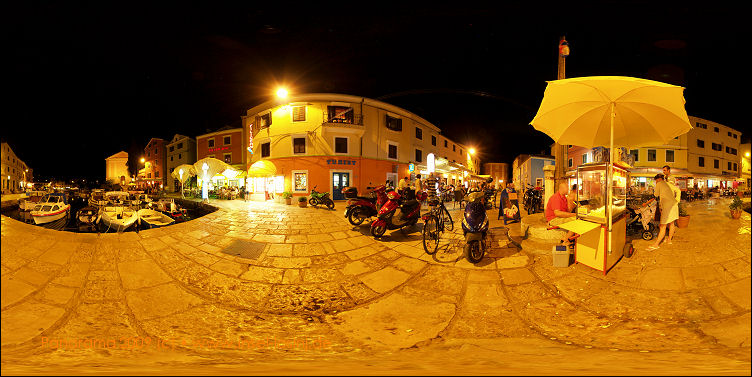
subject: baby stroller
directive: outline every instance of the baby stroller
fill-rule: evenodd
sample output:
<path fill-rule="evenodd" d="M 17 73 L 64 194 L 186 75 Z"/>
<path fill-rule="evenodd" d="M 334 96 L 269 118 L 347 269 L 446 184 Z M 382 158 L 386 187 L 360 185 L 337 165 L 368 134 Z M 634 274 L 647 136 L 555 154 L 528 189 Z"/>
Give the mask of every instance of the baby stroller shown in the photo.
<path fill-rule="evenodd" d="M 644 206 L 627 207 L 630 215 L 626 225 L 628 234 L 640 234 L 643 239 L 648 241 L 654 239 L 654 232 L 656 228 L 654 221 L 657 208 L 657 202 L 655 200 Z"/>

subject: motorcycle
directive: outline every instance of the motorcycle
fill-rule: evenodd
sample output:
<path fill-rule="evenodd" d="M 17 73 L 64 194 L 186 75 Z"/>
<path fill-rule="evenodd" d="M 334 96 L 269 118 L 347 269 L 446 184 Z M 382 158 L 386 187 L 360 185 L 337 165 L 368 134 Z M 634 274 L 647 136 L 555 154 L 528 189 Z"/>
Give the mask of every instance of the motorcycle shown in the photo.
<path fill-rule="evenodd" d="M 310 197 L 308 201 L 309 204 L 315 207 L 319 204 L 323 204 L 330 210 L 334 209 L 335 205 L 332 199 L 329 198 L 329 192 L 318 192 L 315 190 L 317 186 L 314 186 L 311 190 Z"/>
<path fill-rule="evenodd" d="M 427 194 L 422 191 L 416 193 L 416 199 L 400 201 L 402 196 L 395 191 L 390 191 L 386 194 L 387 200 L 377 213 L 378 218 L 371 223 L 370 232 L 374 238 L 378 238 L 384 235 L 387 229 L 401 229 L 415 225 L 420 218 L 421 201 L 427 199 Z"/>
<path fill-rule="evenodd" d="M 528 184 L 528 186 L 524 193 L 523 201 L 528 214 L 535 213 L 542 207 L 542 189 Z"/>
<path fill-rule="evenodd" d="M 357 196 L 357 190 L 354 186 L 343 189 L 343 193 L 348 200 L 345 216 L 352 225 L 359 226 L 367 219 L 378 214 L 378 211 L 388 199 L 386 193 L 386 187 L 383 185 L 375 187 L 366 187 L 372 191 L 368 197 Z"/>
<path fill-rule="evenodd" d="M 489 222 L 484 203 L 484 192 L 474 192 L 467 195 L 468 202 L 465 208 L 462 223 L 462 228 L 465 239 L 465 252 L 469 261 L 474 264 L 481 261 L 485 253 L 487 246 L 487 234 L 489 227 Z"/>

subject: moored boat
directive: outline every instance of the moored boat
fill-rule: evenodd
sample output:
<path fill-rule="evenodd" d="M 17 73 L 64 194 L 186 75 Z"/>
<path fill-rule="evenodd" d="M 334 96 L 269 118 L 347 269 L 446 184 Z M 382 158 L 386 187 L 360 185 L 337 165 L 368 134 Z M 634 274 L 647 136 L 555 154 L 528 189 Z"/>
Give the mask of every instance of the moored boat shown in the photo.
<path fill-rule="evenodd" d="M 107 203 L 107 201 L 104 195 L 105 194 L 104 190 L 100 189 L 95 189 L 93 190 L 92 190 L 88 199 L 88 202 L 90 206 L 101 207 L 105 206 Z"/>
<path fill-rule="evenodd" d="M 138 212 L 126 206 L 111 206 L 109 205 L 102 208 L 98 221 L 101 221 L 106 230 L 112 230 L 120 232 L 125 230 L 136 224 L 138 217 Z"/>
<path fill-rule="evenodd" d="M 21 199 L 19 206 L 19 210 L 24 211 L 30 211 L 36 207 L 36 206 L 42 199 L 47 193 L 46 191 L 33 190 L 28 192 L 26 198 Z"/>
<path fill-rule="evenodd" d="M 85 230 L 94 231 L 98 217 L 100 212 L 99 208 L 91 206 L 86 207 L 82 208 L 76 213 L 76 220 L 79 230 Z"/>
<path fill-rule="evenodd" d="M 39 225 L 53 222 L 68 216 L 71 207 L 63 193 L 49 193 L 44 196 L 31 211 L 31 215 L 34 223 Z"/>
<path fill-rule="evenodd" d="M 175 221 L 174 219 L 161 212 L 146 208 L 138 211 L 138 216 L 140 221 L 148 228 L 155 228 L 173 224 Z"/>

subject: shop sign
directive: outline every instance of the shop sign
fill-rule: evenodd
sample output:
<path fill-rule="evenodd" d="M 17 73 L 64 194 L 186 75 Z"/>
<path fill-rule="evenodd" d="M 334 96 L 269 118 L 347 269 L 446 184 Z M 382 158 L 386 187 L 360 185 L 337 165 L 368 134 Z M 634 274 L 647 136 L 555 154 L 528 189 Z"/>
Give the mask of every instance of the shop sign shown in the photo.
<path fill-rule="evenodd" d="M 413 172 L 415 169 L 415 165 L 412 163 L 410 163 L 408 167 L 408 171 L 411 172 Z"/>
<path fill-rule="evenodd" d="M 213 152 L 227 150 L 230 148 L 226 146 L 223 147 L 209 148 L 208 150 L 209 152 Z"/>
<path fill-rule="evenodd" d="M 435 156 L 433 153 L 429 153 L 426 157 L 427 169 L 427 171 L 431 173 L 435 172 Z"/>
<path fill-rule="evenodd" d="M 250 154 L 253 154 L 253 123 L 249 124 L 249 142 L 247 150 Z"/>
<path fill-rule="evenodd" d="M 330 165 L 355 165 L 357 161 L 353 160 L 343 160 L 331 159 L 327 159 L 327 164 Z"/>

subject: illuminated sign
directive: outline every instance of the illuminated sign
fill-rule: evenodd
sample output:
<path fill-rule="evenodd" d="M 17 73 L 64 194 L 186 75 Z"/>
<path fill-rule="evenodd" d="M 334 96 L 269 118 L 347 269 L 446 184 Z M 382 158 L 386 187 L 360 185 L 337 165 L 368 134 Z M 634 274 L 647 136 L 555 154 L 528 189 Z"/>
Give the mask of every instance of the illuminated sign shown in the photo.
<path fill-rule="evenodd" d="M 356 163 L 356 161 L 352 160 L 341 160 L 331 159 L 327 159 L 327 164 L 332 165 L 355 165 Z"/>
<path fill-rule="evenodd" d="M 408 171 L 411 172 L 413 172 L 415 169 L 415 165 L 412 163 L 410 163 L 408 167 Z"/>
<path fill-rule="evenodd" d="M 227 150 L 230 148 L 226 146 L 223 147 L 209 148 L 208 150 L 209 152 L 213 152 Z"/>
<path fill-rule="evenodd" d="M 249 145 L 247 149 L 249 153 L 253 154 L 253 123 L 249 124 Z"/>
<path fill-rule="evenodd" d="M 432 153 L 430 153 L 426 156 L 427 170 L 432 173 L 435 172 L 435 155 Z"/>

